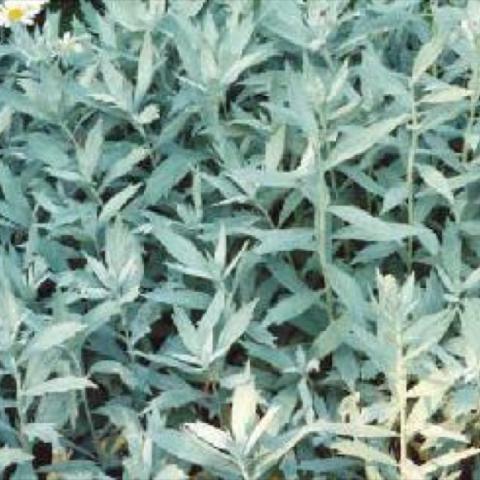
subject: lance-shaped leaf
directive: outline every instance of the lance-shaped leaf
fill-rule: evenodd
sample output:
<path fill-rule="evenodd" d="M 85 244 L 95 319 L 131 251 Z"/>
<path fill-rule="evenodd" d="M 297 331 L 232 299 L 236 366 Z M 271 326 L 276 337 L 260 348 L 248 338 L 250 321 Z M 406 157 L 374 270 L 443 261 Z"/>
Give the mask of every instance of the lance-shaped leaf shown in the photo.
<path fill-rule="evenodd" d="M 62 393 L 77 390 L 82 390 L 86 388 L 96 388 L 95 384 L 86 378 L 70 376 L 66 376 L 64 377 L 60 377 L 48 380 L 38 385 L 33 386 L 24 391 L 21 391 L 21 395 L 26 396 L 42 396 L 48 393 Z"/>
<path fill-rule="evenodd" d="M 236 387 L 233 394 L 232 404 L 231 427 L 234 438 L 237 443 L 244 445 L 248 439 L 257 421 L 256 410 L 259 399 L 258 393 L 252 380 L 250 380 Z"/>
<path fill-rule="evenodd" d="M 330 155 L 324 166 L 325 171 L 332 169 L 344 162 L 363 153 L 378 143 L 385 140 L 390 132 L 407 121 L 410 115 L 403 114 L 396 117 L 379 121 L 365 128 L 359 127 L 353 131 L 345 134 L 345 137 L 340 139 Z"/>
<path fill-rule="evenodd" d="M 78 322 L 70 321 L 64 321 L 53 325 L 49 325 L 38 333 L 27 346 L 23 353 L 22 358 L 27 359 L 32 355 L 40 353 L 56 346 L 59 346 L 86 328 L 86 326 Z"/>
<path fill-rule="evenodd" d="M 335 238 L 383 242 L 399 241 L 412 236 L 416 236 L 428 250 L 431 254 L 436 254 L 439 247 L 438 240 L 433 232 L 423 225 L 413 225 L 389 222 L 384 221 L 354 206 L 331 206 L 328 210 L 351 225 L 342 229 L 335 234 Z"/>
<path fill-rule="evenodd" d="M 190 433 L 179 431 L 172 429 L 160 429 L 157 431 L 153 432 L 153 440 L 157 446 L 171 455 L 189 463 L 195 465 L 200 465 L 219 473 L 223 476 L 234 476 L 234 478 L 238 476 L 238 472 L 237 468 L 231 459 L 226 455 L 207 443 L 200 440 L 197 436 Z"/>
<path fill-rule="evenodd" d="M 237 312 L 233 313 L 226 321 L 217 343 L 214 358 L 224 355 L 237 340 L 243 335 L 252 319 L 254 310 L 257 303 L 257 299 L 240 308 Z"/>
<path fill-rule="evenodd" d="M 139 59 L 137 73 L 137 80 L 134 95 L 134 103 L 137 108 L 147 92 L 152 82 L 154 71 L 153 65 L 154 57 L 154 50 L 150 31 L 144 34 L 144 40 Z"/>

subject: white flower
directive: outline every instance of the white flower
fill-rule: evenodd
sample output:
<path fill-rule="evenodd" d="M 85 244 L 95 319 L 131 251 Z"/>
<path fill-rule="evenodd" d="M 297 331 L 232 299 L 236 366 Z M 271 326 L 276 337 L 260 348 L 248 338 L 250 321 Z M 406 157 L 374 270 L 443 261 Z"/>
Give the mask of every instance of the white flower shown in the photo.
<path fill-rule="evenodd" d="M 39 13 L 48 0 L 6 0 L 0 7 L 0 26 L 10 27 L 14 24 L 20 23 L 28 25 L 32 24 L 35 16 Z"/>

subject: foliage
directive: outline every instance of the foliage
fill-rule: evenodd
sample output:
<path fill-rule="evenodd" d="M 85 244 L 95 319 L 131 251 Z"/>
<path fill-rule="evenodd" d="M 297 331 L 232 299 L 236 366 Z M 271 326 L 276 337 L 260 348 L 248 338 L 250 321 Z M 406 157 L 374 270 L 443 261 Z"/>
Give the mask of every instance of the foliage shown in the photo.
<path fill-rule="evenodd" d="M 480 91 L 480 7 L 478 1 L 349 0 L 105 0 L 104 10 L 82 0 L 69 27 L 60 10 L 50 9 L 35 28 L 13 22 L 2 34 L 0 79 L 0 472 L 14 480 L 122 479 L 126 480 L 235 479 L 319 479 L 418 480 L 479 478 L 480 330 L 480 206 L 480 123 L 476 115 Z"/>

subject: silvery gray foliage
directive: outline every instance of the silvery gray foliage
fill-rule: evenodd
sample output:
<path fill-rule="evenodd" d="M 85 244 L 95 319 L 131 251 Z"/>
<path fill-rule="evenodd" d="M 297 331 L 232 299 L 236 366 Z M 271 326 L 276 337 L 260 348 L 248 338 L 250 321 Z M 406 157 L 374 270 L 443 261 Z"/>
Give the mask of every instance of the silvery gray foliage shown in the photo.
<path fill-rule="evenodd" d="M 67 25 L 59 12 L 47 11 L 44 23 L 28 29 L 19 22 L 2 31 L 0 79 L 0 470 L 6 478 L 165 480 L 197 479 L 318 479 L 419 480 L 479 478 L 480 331 L 479 192 L 480 7 L 477 1 L 435 0 L 105 0 L 104 12 L 81 0 L 78 14 Z"/>

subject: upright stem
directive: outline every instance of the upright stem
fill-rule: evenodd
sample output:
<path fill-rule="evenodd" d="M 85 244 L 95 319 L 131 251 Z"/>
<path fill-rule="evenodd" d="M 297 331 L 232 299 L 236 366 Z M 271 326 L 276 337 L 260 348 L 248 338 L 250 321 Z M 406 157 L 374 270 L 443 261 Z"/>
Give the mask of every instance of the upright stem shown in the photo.
<path fill-rule="evenodd" d="M 119 301 L 120 318 L 124 335 L 124 339 L 127 349 L 127 354 L 131 363 L 135 363 L 135 355 L 133 345 L 131 332 L 128 323 L 128 321 L 125 310 Z"/>
<path fill-rule="evenodd" d="M 18 369 L 16 361 L 12 357 L 12 363 L 14 367 L 14 378 L 16 389 L 16 400 L 19 425 L 18 432 L 19 430 L 19 439 L 22 447 L 25 451 L 30 452 L 31 450 L 30 445 L 28 439 L 25 435 L 24 428 L 27 423 L 26 413 L 24 406 L 24 397 L 21 396 L 22 386 L 21 372 Z"/>
<path fill-rule="evenodd" d="M 328 187 L 325 180 L 325 173 L 322 167 L 321 159 L 318 154 L 321 149 L 317 149 L 316 156 L 316 166 L 318 174 L 317 183 L 317 197 L 315 211 L 315 233 L 317 240 L 317 250 L 320 266 L 323 274 L 326 298 L 326 305 L 328 318 L 330 322 L 334 320 L 333 295 L 327 272 L 328 260 L 327 235 L 327 207 L 330 200 Z M 323 108 L 319 115 L 321 124 L 321 140 L 325 157 L 328 158 L 330 154 L 330 147 L 328 141 L 328 126 L 326 113 Z M 335 189 L 336 182 L 334 172 L 330 170 L 330 174 L 333 188 Z"/>
<path fill-rule="evenodd" d="M 478 56 L 480 52 L 476 52 L 474 63 L 472 66 L 472 81 L 473 91 L 472 95 L 470 99 L 470 104 L 469 115 L 464 135 L 461 159 L 462 163 L 466 163 L 470 147 L 469 142 L 472 132 L 475 120 L 476 106 L 480 96 L 479 80 L 479 65 Z"/>
<path fill-rule="evenodd" d="M 407 407 L 406 398 L 406 385 L 405 372 L 402 366 L 400 371 L 401 379 L 399 387 L 398 398 L 399 405 L 400 411 L 400 427 L 399 425 L 400 433 L 400 460 L 399 464 L 400 474 L 400 480 L 409 480 L 407 476 L 407 465 L 408 457 L 407 448 L 408 440 L 407 436 L 406 417 L 406 411 Z"/>
<path fill-rule="evenodd" d="M 408 225 L 414 225 L 414 186 L 413 182 L 414 178 L 414 169 L 416 152 L 418 145 L 418 130 L 417 113 L 414 93 L 412 90 L 412 104 L 411 111 L 412 116 L 411 129 L 411 139 L 407 162 L 407 170 L 406 175 L 408 194 L 407 204 L 408 212 Z M 413 259 L 413 238 L 409 237 L 408 241 L 407 260 L 407 267 L 409 272 L 411 271 Z"/>
<path fill-rule="evenodd" d="M 408 455 L 407 448 L 408 442 L 406 422 L 407 422 L 407 390 L 406 371 L 403 356 L 403 349 L 402 326 L 400 322 L 397 323 L 396 339 L 397 345 L 396 374 L 396 393 L 398 404 L 400 411 L 399 433 L 400 439 L 400 455 L 399 462 L 400 480 L 409 480 L 407 476 L 408 460 Z"/>
<path fill-rule="evenodd" d="M 315 233 L 317 240 L 317 252 L 321 269 L 324 279 L 326 298 L 327 313 L 330 321 L 334 320 L 333 301 L 333 293 L 329 281 L 327 271 L 328 260 L 327 251 L 327 213 L 328 193 L 326 192 L 327 186 L 324 179 L 324 174 L 321 168 L 319 170 L 317 183 L 318 187 L 317 204 L 315 208 Z"/>
<path fill-rule="evenodd" d="M 102 452 L 100 438 L 95 428 L 91 411 L 89 406 L 88 401 L 87 395 L 85 389 L 82 389 L 80 393 L 82 398 L 85 413 L 87 422 L 90 432 L 99 463 L 103 466 L 105 465 L 104 456 Z M 82 359 L 80 357 L 78 360 L 74 353 L 70 349 L 62 347 L 62 351 L 64 351 L 69 358 L 78 374 L 82 377 L 86 377 L 86 374 Z"/>

